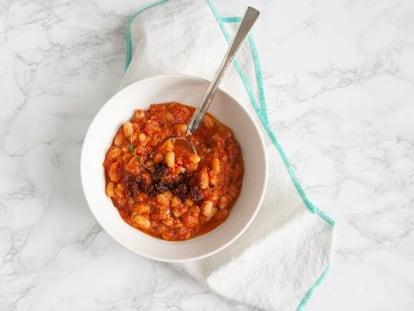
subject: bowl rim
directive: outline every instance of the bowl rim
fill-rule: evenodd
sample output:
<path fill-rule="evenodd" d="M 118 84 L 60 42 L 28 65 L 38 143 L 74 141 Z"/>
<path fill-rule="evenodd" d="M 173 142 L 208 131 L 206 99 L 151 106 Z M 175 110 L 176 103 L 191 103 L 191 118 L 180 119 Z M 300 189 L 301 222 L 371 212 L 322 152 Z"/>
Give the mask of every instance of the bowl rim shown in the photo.
<path fill-rule="evenodd" d="M 85 185 L 86 179 L 84 175 L 85 151 L 85 146 L 88 140 L 88 136 L 93 125 L 105 106 L 115 98 L 122 92 L 136 87 L 136 85 L 147 81 L 162 79 L 181 79 L 207 83 L 211 83 L 208 79 L 186 74 L 163 74 L 147 77 L 136 81 L 119 90 L 108 99 L 104 103 L 95 114 L 90 123 L 85 133 L 82 145 L 80 159 L 80 172 L 82 191 L 87 203 L 89 209 L 97 222 L 108 235 L 118 243 L 130 251 L 141 256 L 154 260 L 171 263 L 186 262 L 202 259 L 213 255 L 223 250 L 232 244 L 242 236 L 253 222 L 262 206 L 268 183 L 269 173 L 268 157 L 262 131 L 257 121 L 243 105 L 231 95 L 227 92 L 219 87 L 217 92 L 222 92 L 237 104 L 239 108 L 243 110 L 257 130 L 259 139 L 259 143 L 261 147 L 264 159 L 264 168 L 263 185 L 260 196 L 255 209 L 250 218 L 240 230 L 230 239 L 219 247 L 211 251 L 195 256 L 179 259 L 169 259 L 147 254 L 144 252 L 138 251 L 130 246 L 120 238 L 119 238 L 104 226 L 100 221 L 95 211 L 91 206 L 93 202 L 90 201 L 90 194 L 88 195 Z M 166 241 L 169 242 L 183 242 L 181 241 Z"/>

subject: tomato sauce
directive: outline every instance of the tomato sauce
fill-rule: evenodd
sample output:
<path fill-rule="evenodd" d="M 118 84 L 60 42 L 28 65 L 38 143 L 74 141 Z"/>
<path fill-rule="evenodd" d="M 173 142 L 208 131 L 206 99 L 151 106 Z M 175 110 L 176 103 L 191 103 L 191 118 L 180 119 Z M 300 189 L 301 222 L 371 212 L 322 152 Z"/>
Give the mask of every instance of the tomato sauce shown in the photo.
<path fill-rule="evenodd" d="M 119 128 L 107 153 L 103 164 L 106 178 L 106 192 L 119 212 L 122 219 L 135 228 L 155 237 L 170 241 L 186 240 L 210 231 L 225 221 L 241 190 L 243 175 L 243 161 L 240 147 L 231 130 L 210 114 L 206 114 L 200 127 L 191 137 L 191 141 L 196 150 L 195 154 L 188 144 L 180 140 L 174 140 L 169 138 L 185 136 L 188 122 L 194 112 L 194 108 L 175 102 L 151 105 L 147 111 L 136 110 L 131 119 Z"/>

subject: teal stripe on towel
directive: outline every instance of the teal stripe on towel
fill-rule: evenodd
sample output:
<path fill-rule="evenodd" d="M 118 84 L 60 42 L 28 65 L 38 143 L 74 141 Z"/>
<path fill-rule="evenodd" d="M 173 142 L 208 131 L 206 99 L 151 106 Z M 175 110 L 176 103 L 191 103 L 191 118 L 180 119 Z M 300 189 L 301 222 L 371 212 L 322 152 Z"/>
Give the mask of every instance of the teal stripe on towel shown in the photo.
<path fill-rule="evenodd" d="M 251 48 L 252 57 L 254 61 L 256 75 L 256 79 L 258 84 L 259 101 L 264 112 L 259 115 L 259 117 L 269 136 L 279 153 L 297 190 L 308 209 L 313 213 L 317 214 L 329 224 L 334 228 L 335 221 L 329 216 L 315 206 L 313 204 L 308 198 L 300 183 L 290 162 L 283 149 L 277 140 L 275 135 L 272 130 L 268 119 L 267 106 L 263 84 L 263 77 L 262 73 L 258 53 L 254 39 L 251 35 L 249 38 L 249 44 Z"/>
<path fill-rule="evenodd" d="M 241 79 L 245 87 L 250 100 L 259 118 L 269 137 L 282 159 L 286 167 L 294 185 L 308 210 L 318 215 L 333 227 L 335 225 L 335 221 L 311 203 L 298 180 L 291 164 L 272 130 L 268 120 L 267 107 L 263 85 L 263 81 L 259 58 L 253 37 L 250 34 L 249 38 L 249 42 L 255 67 L 259 96 L 260 105 L 258 104 L 252 88 L 249 83 L 246 75 L 237 61 L 236 59 L 233 64 Z M 230 42 L 231 38 L 225 27 L 223 21 L 232 23 L 241 20 L 240 17 L 231 17 L 221 18 L 219 15 L 217 10 L 210 0 L 206 0 L 221 29 L 226 40 Z"/>
<path fill-rule="evenodd" d="M 299 304 L 299 305 L 296 310 L 297 311 L 302 311 L 304 307 L 311 297 L 314 291 L 322 282 L 325 278 L 329 271 L 330 267 L 328 264 L 328 267 L 323 271 L 321 275 L 316 281 L 313 285 L 307 292 Z"/>
<path fill-rule="evenodd" d="M 127 25 L 126 34 L 126 53 L 125 66 L 125 70 L 127 69 L 132 59 L 132 51 L 131 30 L 131 25 L 136 16 L 137 16 L 143 12 L 153 7 L 160 5 L 169 1 L 170 0 L 161 0 L 145 7 L 137 12 L 129 18 Z"/>

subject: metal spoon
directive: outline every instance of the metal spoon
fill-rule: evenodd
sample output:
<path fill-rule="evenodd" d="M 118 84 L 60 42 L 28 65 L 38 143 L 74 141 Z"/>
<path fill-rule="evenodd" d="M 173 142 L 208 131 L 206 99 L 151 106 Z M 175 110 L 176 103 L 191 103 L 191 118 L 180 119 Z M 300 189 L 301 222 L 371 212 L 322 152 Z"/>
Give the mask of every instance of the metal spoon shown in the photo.
<path fill-rule="evenodd" d="M 234 58 L 247 38 L 248 35 L 254 24 L 259 16 L 260 12 L 252 7 L 248 7 L 243 18 L 231 45 L 230 45 L 220 66 L 209 86 L 201 102 L 193 114 L 187 126 L 187 136 L 192 135 L 197 130 L 201 123 L 205 114 L 210 106 L 221 81 L 228 69 Z"/>
<path fill-rule="evenodd" d="M 202 100 L 194 112 L 187 126 L 186 137 L 171 137 L 166 140 L 180 141 L 184 141 L 190 146 L 193 153 L 197 154 L 196 148 L 191 141 L 191 137 L 198 129 L 202 121 L 204 116 L 212 102 L 215 94 L 221 81 L 231 64 L 234 58 L 247 38 L 250 31 L 259 16 L 260 12 L 252 7 L 248 7 L 241 22 L 236 34 L 223 59 L 218 70 L 206 91 Z"/>

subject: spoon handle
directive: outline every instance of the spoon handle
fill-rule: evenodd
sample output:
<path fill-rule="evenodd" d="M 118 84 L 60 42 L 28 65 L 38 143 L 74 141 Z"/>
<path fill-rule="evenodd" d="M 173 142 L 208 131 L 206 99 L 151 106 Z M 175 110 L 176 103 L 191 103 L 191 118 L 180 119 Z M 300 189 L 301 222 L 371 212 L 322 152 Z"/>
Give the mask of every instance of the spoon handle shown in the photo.
<path fill-rule="evenodd" d="M 259 11 L 251 7 L 248 7 L 243 18 L 232 43 L 229 47 L 223 60 L 219 68 L 209 86 L 201 102 L 193 114 L 188 124 L 187 135 L 193 134 L 198 128 L 203 119 L 204 116 L 210 106 L 216 91 L 225 73 L 229 67 L 238 51 L 245 41 L 252 27 L 256 21 L 260 13 Z"/>

